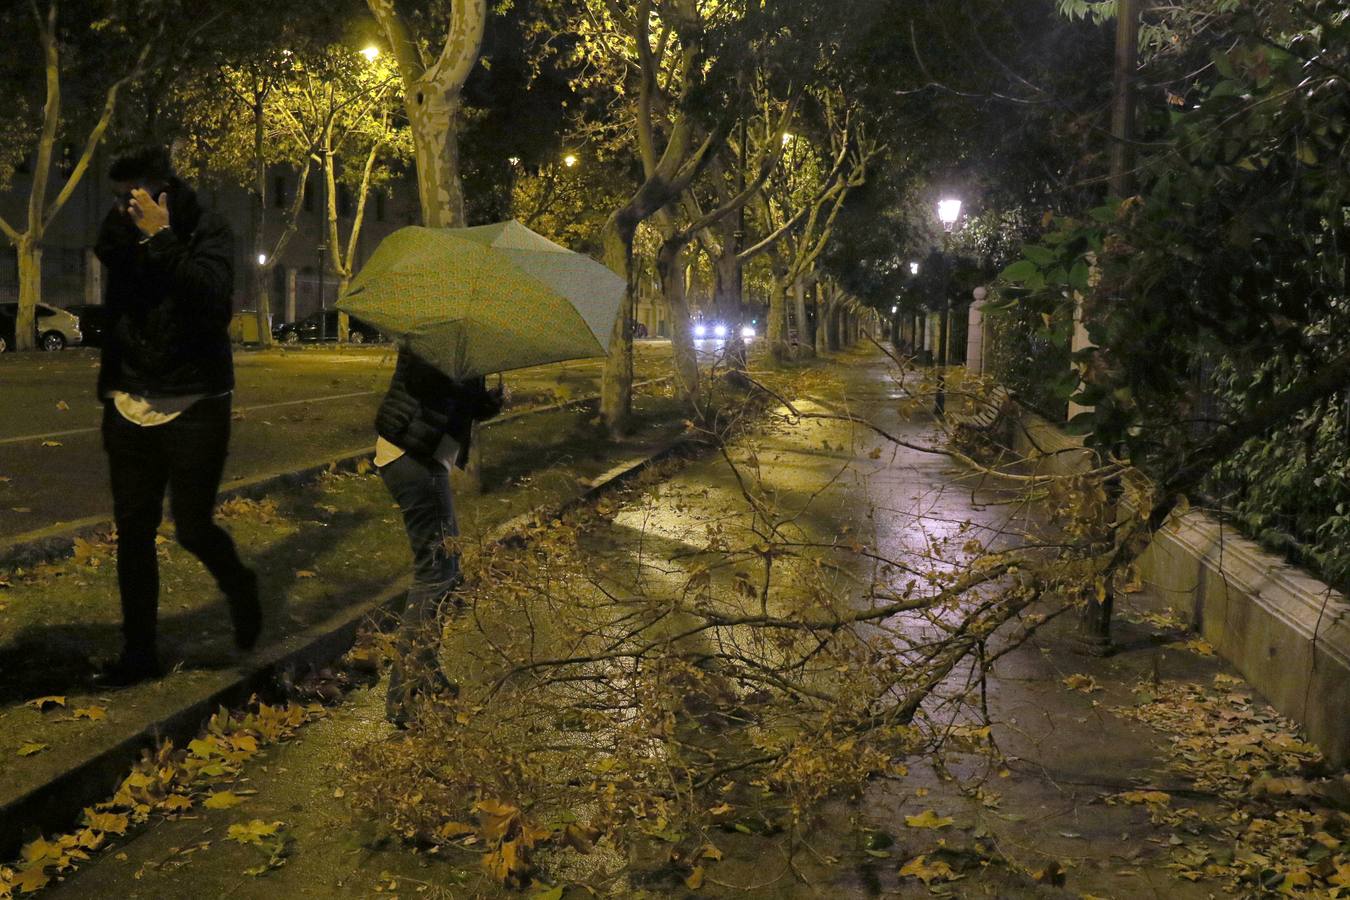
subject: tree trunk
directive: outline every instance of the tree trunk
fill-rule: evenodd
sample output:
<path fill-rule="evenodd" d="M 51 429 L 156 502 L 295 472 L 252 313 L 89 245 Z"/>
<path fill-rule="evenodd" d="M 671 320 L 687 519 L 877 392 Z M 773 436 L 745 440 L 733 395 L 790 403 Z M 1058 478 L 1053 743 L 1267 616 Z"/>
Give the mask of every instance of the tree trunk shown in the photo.
<path fill-rule="evenodd" d="M 725 346 L 727 366 L 741 371 L 746 367 L 747 349 L 741 330 L 745 323 L 745 317 L 742 293 L 742 265 L 737 256 L 737 233 L 734 227 L 734 220 L 730 220 L 733 227 L 720 229 L 720 253 L 712 259 L 714 278 L 714 305 L 716 318 L 728 327 L 728 335 Z"/>
<path fill-rule="evenodd" d="M 771 284 L 766 338 L 771 359 L 776 363 L 780 363 L 790 356 L 790 348 L 788 344 L 787 311 L 787 295 L 788 285 L 776 278 Z"/>
<path fill-rule="evenodd" d="M 459 134 L 461 102 L 458 90 L 436 92 L 421 88 L 406 103 L 413 135 L 417 166 L 419 198 L 424 227 L 463 227 L 466 223 L 460 164 Z"/>
<path fill-rule="evenodd" d="M 35 348 L 36 308 L 42 297 L 42 251 L 41 241 L 30 234 L 24 234 L 17 247 L 19 291 L 18 313 L 15 332 L 15 350 L 31 350 Z"/>
<path fill-rule="evenodd" d="M 681 401 L 692 409 L 697 405 L 699 388 L 699 375 L 696 351 L 691 335 L 689 310 L 685 291 L 684 270 L 685 246 L 669 241 L 662 244 L 657 257 L 657 268 L 669 314 L 677 387 Z"/>
<path fill-rule="evenodd" d="M 794 284 L 793 291 L 794 318 L 797 324 L 798 340 L 793 352 L 799 358 L 807 358 L 814 355 L 814 347 L 809 337 L 806 314 L 805 292 L 807 288 L 800 277 Z"/>
<path fill-rule="evenodd" d="M 814 341 L 817 357 L 824 357 L 828 351 L 828 326 L 829 306 L 828 293 L 825 289 L 817 287 L 815 303 L 816 319 Z"/>
<path fill-rule="evenodd" d="M 614 211 L 604 226 L 602 234 L 603 255 L 605 264 L 623 279 L 627 286 L 624 298 L 614 324 L 602 379 L 600 413 L 612 438 L 622 436 L 631 416 L 632 404 L 633 358 L 632 329 L 635 307 L 635 289 L 632 267 L 632 249 L 637 220 L 629 206 Z"/>
<path fill-rule="evenodd" d="M 259 345 L 264 348 L 271 346 L 270 318 L 271 314 L 268 277 L 270 273 L 272 260 L 266 258 L 266 229 L 267 189 L 266 166 L 264 154 L 266 136 L 265 131 L 265 111 L 262 103 L 259 99 L 253 106 L 254 124 L 254 188 L 252 200 L 251 221 L 253 240 L 253 252 L 248 264 L 252 276 L 248 282 L 257 322 Z M 265 259 L 267 264 L 258 262 Z"/>

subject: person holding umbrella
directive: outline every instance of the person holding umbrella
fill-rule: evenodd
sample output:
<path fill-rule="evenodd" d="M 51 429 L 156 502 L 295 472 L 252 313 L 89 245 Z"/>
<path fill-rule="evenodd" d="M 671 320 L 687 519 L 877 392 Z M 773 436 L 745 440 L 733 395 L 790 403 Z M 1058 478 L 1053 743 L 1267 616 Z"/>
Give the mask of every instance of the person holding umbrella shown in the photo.
<path fill-rule="evenodd" d="M 400 350 L 392 383 L 377 416 L 376 466 L 402 511 L 414 557 L 414 578 L 397 639 L 398 652 L 389 687 L 387 713 L 393 723 L 405 726 L 417 696 L 456 692 L 437 661 L 440 605 L 460 581 L 459 558 L 452 545 L 456 531 L 449 481 L 449 465 L 467 462 L 472 424 L 497 414 L 503 401 L 502 388 L 487 391 L 484 375 L 565 360 L 605 356 L 618 325 L 628 284 L 597 261 L 556 244 L 515 221 L 463 228 L 406 227 L 385 238 L 350 284 L 336 307 L 399 341 Z"/>
<path fill-rule="evenodd" d="M 399 351 L 391 384 L 377 412 L 375 467 L 401 511 L 413 555 L 413 584 L 408 593 L 395 642 L 396 652 L 387 692 L 386 715 L 391 723 L 405 728 L 415 699 L 436 694 L 455 695 L 456 689 L 442 671 L 437 654 L 441 628 L 440 609 L 462 582 L 458 550 L 453 546 L 458 534 L 450 483 L 450 465 L 466 465 L 474 422 L 493 418 L 503 406 L 503 388 L 487 389 L 483 376 L 460 380 L 450 378 L 404 346 Z"/>

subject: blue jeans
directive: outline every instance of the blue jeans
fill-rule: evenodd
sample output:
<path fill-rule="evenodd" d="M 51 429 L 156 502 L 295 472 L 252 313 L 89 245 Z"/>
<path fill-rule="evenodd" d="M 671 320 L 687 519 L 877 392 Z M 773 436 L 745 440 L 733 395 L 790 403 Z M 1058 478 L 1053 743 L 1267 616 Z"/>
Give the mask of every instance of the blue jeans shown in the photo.
<path fill-rule="evenodd" d="M 460 583 L 459 553 L 446 543 L 458 536 L 447 467 L 436 461 L 420 461 L 407 454 L 378 469 L 382 479 L 400 508 L 413 554 L 413 583 L 408 593 L 396 638 L 396 657 L 390 683 L 390 707 L 406 702 L 406 689 L 433 688 L 445 681 L 438 659 L 441 625 L 440 608 L 447 595 Z"/>

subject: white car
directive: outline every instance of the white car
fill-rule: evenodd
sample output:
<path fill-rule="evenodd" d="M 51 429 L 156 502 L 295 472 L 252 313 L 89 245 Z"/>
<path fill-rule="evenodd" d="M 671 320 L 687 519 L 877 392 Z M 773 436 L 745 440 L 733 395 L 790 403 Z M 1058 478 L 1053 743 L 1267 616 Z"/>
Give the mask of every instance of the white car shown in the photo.
<path fill-rule="evenodd" d="M 36 311 L 36 332 L 37 344 L 42 350 L 53 351 L 60 350 L 69 345 L 79 345 L 83 340 L 78 317 L 64 310 L 39 302 Z M 0 317 L 12 324 L 17 320 L 18 305 L 17 301 L 0 302 Z M 3 334 L 9 329 L 0 329 L 0 348 L 6 343 L 5 338 L 14 339 L 13 334 Z"/>

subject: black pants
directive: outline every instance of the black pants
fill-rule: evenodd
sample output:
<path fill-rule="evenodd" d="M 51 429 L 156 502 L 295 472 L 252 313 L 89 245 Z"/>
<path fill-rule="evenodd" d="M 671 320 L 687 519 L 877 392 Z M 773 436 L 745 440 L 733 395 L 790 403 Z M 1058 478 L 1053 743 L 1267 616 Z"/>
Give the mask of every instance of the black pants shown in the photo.
<path fill-rule="evenodd" d="M 229 395 L 198 401 L 174 420 L 160 426 L 142 427 L 127 420 L 106 400 L 102 430 L 109 461 L 117 537 L 117 564 L 126 654 L 149 659 L 155 655 L 159 582 L 155 542 L 167 487 L 179 543 L 201 560 L 227 596 L 240 592 L 251 577 L 228 534 L 213 521 L 214 507 L 226 457 L 231 423 L 231 399 Z"/>

